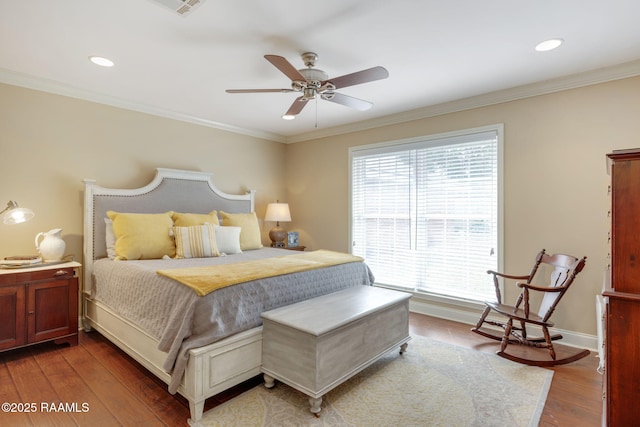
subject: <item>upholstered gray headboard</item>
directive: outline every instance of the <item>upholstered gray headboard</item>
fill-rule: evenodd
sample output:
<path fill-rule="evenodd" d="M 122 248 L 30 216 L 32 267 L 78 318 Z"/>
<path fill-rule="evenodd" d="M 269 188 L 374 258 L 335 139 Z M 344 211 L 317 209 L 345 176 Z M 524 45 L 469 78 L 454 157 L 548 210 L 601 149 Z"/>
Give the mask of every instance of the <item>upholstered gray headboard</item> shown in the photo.
<path fill-rule="evenodd" d="M 92 269 L 91 265 L 94 260 L 106 257 L 105 224 L 106 212 L 110 210 L 121 212 L 138 213 L 160 213 L 170 211 L 190 213 L 208 213 L 215 209 L 230 212 L 252 212 L 254 208 L 254 190 L 242 195 L 235 195 L 224 193 L 213 184 L 211 173 L 158 168 L 152 182 L 143 187 L 135 189 L 111 189 L 96 185 L 95 180 L 85 179 L 84 234 L 84 269 L 85 287 L 90 286 Z"/>

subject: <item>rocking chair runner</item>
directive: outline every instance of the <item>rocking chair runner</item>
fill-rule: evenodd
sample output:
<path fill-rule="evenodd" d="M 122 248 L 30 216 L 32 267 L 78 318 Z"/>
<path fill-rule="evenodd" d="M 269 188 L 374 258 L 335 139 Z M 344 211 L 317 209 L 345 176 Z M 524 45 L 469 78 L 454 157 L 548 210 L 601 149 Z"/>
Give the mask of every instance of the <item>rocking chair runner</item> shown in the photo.
<path fill-rule="evenodd" d="M 542 366 L 552 366 L 574 362 L 588 355 L 590 350 L 583 350 L 569 357 L 557 359 L 552 341 L 562 339 L 561 335 L 550 335 L 548 328 L 554 325 L 549 319 L 563 296 L 586 264 L 586 257 L 579 259 L 569 255 L 560 254 L 548 255 L 543 248 L 538 254 L 534 265 L 529 275 L 518 276 L 501 273 L 490 270 L 486 273 L 493 275 L 493 281 L 495 288 L 497 302 L 486 302 L 486 307 L 480 319 L 472 331 L 489 338 L 501 341 L 501 347 L 497 354 L 508 359 L 529 365 Z M 505 352 L 508 344 L 519 344 L 528 346 L 548 349 L 552 360 L 532 360 L 512 355 Z M 522 290 L 513 307 L 503 304 L 498 282 L 498 277 L 519 281 L 515 284 Z M 550 282 L 548 286 L 538 286 L 531 284 L 541 264 L 549 265 L 554 269 L 550 276 Z M 530 291 L 542 292 L 544 295 L 537 314 L 530 312 Z M 543 337 L 531 338 L 527 336 L 527 325 L 537 325 L 542 329 Z M 505 317 L 507 321 L 496 321 L 486 319 L 492 310 Z M 482 328 L 483 324 L 497 326 L 503 329 L 504 333 L 500 335 L 486 328 Z M 514 320 L 518 325 L 514 325 Z"/>

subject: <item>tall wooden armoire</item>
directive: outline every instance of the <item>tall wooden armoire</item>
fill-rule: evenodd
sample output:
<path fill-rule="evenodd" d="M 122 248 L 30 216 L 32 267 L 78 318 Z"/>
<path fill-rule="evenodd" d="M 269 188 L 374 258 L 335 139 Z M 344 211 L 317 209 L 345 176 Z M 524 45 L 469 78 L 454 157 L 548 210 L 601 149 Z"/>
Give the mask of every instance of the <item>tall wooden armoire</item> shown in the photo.
<path fill-rule="evenodd" d="M 607 425 L 611 427 L 622 427 L 639 425 L 640 421 L 640 149 L 615 151 L 607 156 L 610 163 L 611 185 L 611 287 L 602 294 L 608 298 L 605 335 L 605 412 Z"/>

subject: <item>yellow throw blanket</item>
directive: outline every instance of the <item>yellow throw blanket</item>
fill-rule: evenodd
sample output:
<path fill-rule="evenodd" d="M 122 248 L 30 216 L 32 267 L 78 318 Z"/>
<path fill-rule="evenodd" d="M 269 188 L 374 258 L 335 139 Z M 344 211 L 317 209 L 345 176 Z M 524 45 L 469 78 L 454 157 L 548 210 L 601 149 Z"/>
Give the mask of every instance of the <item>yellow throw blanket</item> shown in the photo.
<path fill-rule="evenodd" d="M 344 253 L 322 250 L 286 256 L 222 265 L 199 267 L 158 270 L 157 274 L 172 278 L 193 289 L 199 296 L 203 296 L 217 289 L 248 281 L 315 269 L 342 264 L 356 262 L 362 262 L 363 258 Z"/>

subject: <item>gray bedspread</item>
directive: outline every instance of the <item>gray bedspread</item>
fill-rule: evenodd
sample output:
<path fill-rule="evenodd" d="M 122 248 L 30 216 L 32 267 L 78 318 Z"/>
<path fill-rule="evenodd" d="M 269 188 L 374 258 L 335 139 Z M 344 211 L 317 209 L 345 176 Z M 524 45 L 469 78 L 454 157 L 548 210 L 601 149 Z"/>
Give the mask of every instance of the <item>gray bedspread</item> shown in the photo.
<path fill-rule="evenodd" d="M 163 368 L 172 375 L 168 391 L 175 393 L 181 381 L 190 349 L 201 347 L 237 333 L 259 326 L 261 322 L 261 312 L 354 286 L 374 284 L 373 276 L 366 263 L 350 263 L 314 270 L 255 280 L 217 290 L 203 297 L 197 296 L 193 290 L 172 279 L 156 274 L 156 270 L 233 263 L 278 256 L 292 255 L 297 252 L 270 248 L 265 248 L 222 257 L 172 260 L 117 261 L 102 259 L 94 262 L 92 297 L 135 324 L 159 341 L 158 348 L 168 354 Z"/>

